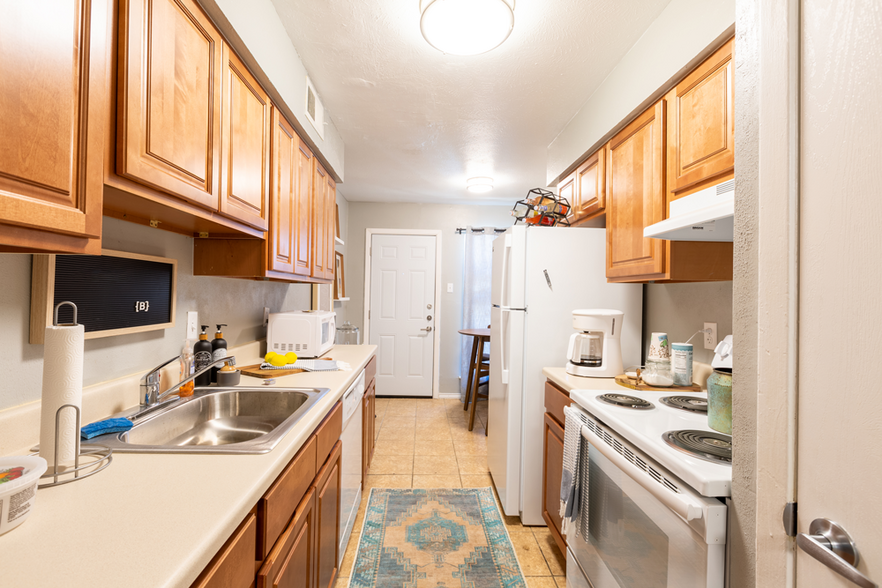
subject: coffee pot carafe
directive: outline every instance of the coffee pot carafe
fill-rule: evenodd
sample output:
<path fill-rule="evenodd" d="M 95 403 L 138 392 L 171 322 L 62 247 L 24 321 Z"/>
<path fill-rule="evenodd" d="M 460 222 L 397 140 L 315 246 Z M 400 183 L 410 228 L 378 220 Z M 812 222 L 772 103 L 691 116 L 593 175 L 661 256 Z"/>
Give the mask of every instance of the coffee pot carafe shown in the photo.
<path fill-rule="evenodd" d="M 568 347 L 568 362 L 566 367 L 567 373 L 578 376 L 591 377 L 615 377 L 623 372 L 621 349 L 621 334 L 624 316 L 622 311 L 602 309 L 573 310 L 573 328 L 580 332 L 571 335 Z"/>

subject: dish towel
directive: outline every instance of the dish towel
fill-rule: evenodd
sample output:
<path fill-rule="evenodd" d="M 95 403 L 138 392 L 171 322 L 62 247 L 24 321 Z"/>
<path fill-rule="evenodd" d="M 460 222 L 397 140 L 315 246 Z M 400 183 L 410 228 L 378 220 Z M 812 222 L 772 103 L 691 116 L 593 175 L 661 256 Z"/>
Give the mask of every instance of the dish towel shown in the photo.
<path fill-rule="evenodd" d="M 562 533 L 566 535 L 572 526 L 577 535 L 581 526 L 586 528 L 587 524 L 582 524 L 581 518 L 583 501 L 582 497 L 587 481 L 587 464 L 588 454 L 581 433 L 585 417 L 577 408 L 564 407 L 565 428 L 561 485 L 560 496 L 560 515 L 562 519 Z"/>
<path fill-rule="evenodd" d="M 301 369 L 305 371 L 336 371 L 345 370 L 347 371 L 352 369 L 348 363 L 334 360 L 298 360 L 296 362 L 282 366 L 274 366 L 265 362 L 261 364 L 260 369 L 265 370 L 280 370 Z"/>

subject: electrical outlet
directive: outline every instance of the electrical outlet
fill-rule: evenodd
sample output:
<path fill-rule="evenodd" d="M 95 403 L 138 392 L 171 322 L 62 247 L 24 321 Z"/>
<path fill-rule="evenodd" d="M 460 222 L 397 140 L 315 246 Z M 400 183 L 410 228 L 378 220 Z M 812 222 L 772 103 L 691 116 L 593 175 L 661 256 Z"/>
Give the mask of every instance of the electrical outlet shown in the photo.
<path fill-rule="evenodd" d="M 704 336 L 704 348 L 707 349 L 712 350 L 716 347 L 717 343 L 717 323 L 704 322 L 704 327 L 705 331 Z M 709 328 L 710 332 L 707 332 Z"/>
<path fill-rule="evenodd" d="M 187 322 L 186 339 L 198 339 L 199 330 L 198 311 L 189 311 L 187 314 Z"/>
<path fill-rule="evenodd" d="M 453 283 L 448 283 L 447 286 L 447 293 L 452 293 L 453 291 L 453 287 L 454 287 Z"/>
<path fill-rule="evenodd" d="M 267 326 L 268 324 L 268 319 L 270 311 L 269 307 L 264 307 L 263 320 L 263 326 Z"/>

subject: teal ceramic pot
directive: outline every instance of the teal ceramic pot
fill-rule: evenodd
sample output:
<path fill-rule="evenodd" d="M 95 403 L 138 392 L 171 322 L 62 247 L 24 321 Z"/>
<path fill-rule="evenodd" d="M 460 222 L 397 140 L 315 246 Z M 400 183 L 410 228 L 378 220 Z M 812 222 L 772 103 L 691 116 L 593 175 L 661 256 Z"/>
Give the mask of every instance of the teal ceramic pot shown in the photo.
<path fill-rule="evenodd" d="M 707 380 L 708 398 L 708 425 L 713 429 L 725 434 L 732 435 L 732 378 L 731 369 L 717 368 Z"/>

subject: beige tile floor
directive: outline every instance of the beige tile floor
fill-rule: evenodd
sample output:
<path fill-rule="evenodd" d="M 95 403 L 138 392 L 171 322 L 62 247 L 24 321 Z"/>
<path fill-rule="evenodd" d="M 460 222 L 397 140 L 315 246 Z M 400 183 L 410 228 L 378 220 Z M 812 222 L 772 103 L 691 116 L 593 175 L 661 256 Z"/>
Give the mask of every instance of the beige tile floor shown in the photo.
<path fill-rule="evenodd" d="M 377 398 L 377 441 L 370 473 L 365 481 L 364 493 L 351 539 L 347 548 L 335 588 L 347 588 L 355 557 L 364 514 L 371 488 L 464 488 L 493 486 L 487 464 L 487 447 L 484 427 L 487 422 L 486 402 L 479 401 L 474 431 L 468 431 L 468 415 L 458 400 L 422 399 L 397 399 Z M 529 588 L 565 588 L 565 559 L 546 527 L 523 527 L 518 517 L 503 517 Z"/>

